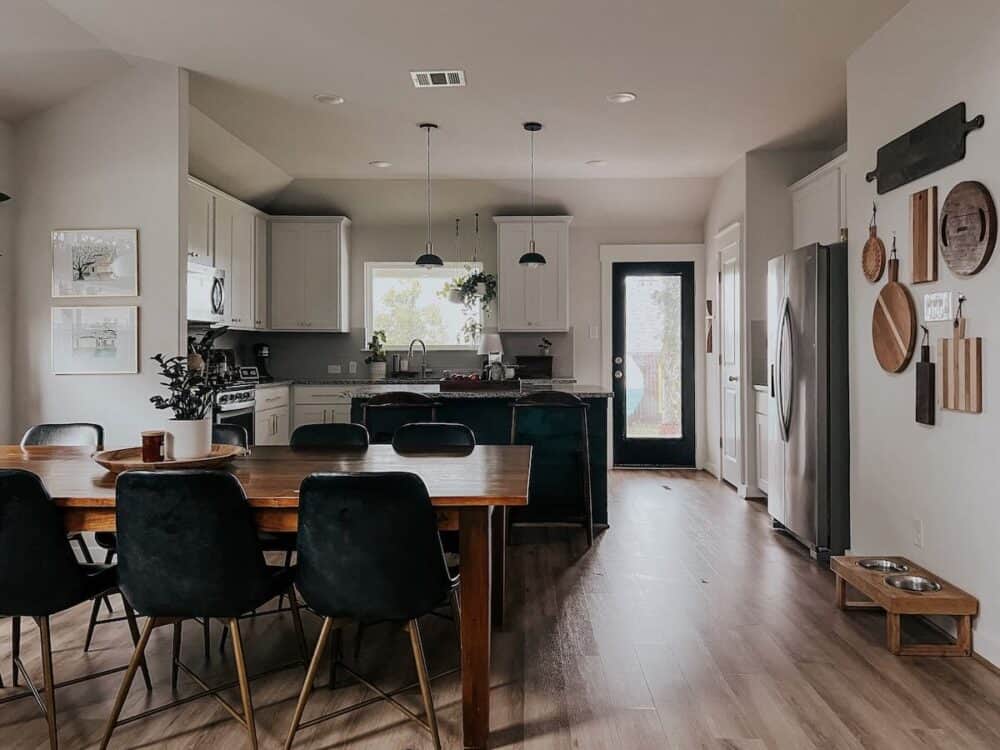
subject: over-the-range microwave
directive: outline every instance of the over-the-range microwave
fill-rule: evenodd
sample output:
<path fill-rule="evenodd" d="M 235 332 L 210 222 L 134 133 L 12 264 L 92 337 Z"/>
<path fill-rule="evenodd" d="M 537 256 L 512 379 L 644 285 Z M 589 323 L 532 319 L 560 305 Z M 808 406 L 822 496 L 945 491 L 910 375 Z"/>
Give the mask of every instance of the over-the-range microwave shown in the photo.
<path fill-rule="evenodd" d="M 225 282 L 225 270 L 189 262 L 187 277 L 187 317 L 190 322 L 217 323 L 224 321 L 225 316 L 226 297 Z"/>

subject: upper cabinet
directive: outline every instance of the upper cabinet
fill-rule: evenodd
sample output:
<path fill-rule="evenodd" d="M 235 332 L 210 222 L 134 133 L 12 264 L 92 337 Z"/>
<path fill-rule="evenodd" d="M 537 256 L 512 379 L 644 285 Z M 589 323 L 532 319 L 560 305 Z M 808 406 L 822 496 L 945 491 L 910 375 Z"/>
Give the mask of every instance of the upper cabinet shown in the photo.
<path fill-rule="evenodd" d="M 190 261 L 211 266 L 214 258 L 213 249 L 214 238 L 213 233 L 214 193 L 202 184 L 188 179 L 188 257 Z"/>
<path fill-rule="evenodd" d="M 791 186 L 793 221 L 793 248 L 799 248 L 812 243 L 832 244 L 841 241 L 842 229 L 846 228 L 846 176 L 845 172 L 847 157 L 845 153 L 811 173 Z"/>
<path fill-rule="evenodd" d="M 546 259 L 547 264 L 534 268 L 519 265 L 519 258 L 528 250 L 531 233 L 530 217 L 496 216 L 493 221 L 497 224 L 498 310 L 498 329 L 502 332 L 552 332 L 569 331 L 569 228 L 572 216 L 543 216 L 534 218 L 534 233 L 536 248 Z"/>
<path fill-rule="evenodd" d="M 272 217 L 270 231 L 270 327 L 274 330 L 299 330 L 345 332 L 349 331 L 349 232 L 350 220 L 345 217 Z"/>
<path fill-rule="evenodd" d="M 267 216 L 256 209 L 189 176 L 189 261 L 217 267 L 225 272 L 226 308 L 225 324 L 235 329 L 262 329 L 267 327 Z"/>

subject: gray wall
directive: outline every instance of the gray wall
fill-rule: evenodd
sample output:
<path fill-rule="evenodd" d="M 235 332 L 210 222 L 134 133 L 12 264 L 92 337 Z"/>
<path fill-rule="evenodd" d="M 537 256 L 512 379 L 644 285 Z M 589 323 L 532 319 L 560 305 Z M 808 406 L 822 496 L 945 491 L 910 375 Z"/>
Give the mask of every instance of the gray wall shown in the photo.
<path fill-rule="evenodd" d="M 984 340 L 983 413 L 978 415 L 938 410 L 933 428 L 914 421 L 914 365 L 898 375 L 883 372 L 872 355 L 871 314 L 880 285 L 864 279 L 859 260 L 875 190 L 863 177 L 873 165 L 877 148 L 959 101 L 968 102 L 969 116 L 984 114 L 987 126 L 969 137 L 966 159 L 878 198 L 879 232 L 887 238 L 897 231 L 901 263 L 900 282 L 910 285 L 911 271 L 908 202 L 910 194 L 936 184 L 940 203 L 957 181 L 981 180 L 997 199 L 1000 195 L 1000 89 L 997 84 L 1000 43 L 1000 5 L 994 0 L 965 0 L 955 3 L 913 0 L 848 60 L 848 214 L 852 251 L 850 273 L 851 488 L 852 548 L 858 554 L 903 554 L 979 597 L 981 614 L 975 625 L 975 650 L 995 664 L 1000 663 L 1000 587 L 996 572 L 996 551 L 1000 537 L 1000 493 L 994 468 L 1000 436 L 1000 316 L 996 315 L 1000 286 L 1000 259 L 996 256 L 978 275 L 958 279 L 939 259 L 939 281 L 910 287 L 919 315 L 924 293 L 950 291 L 967 295 L 968 335 Z M 949 323 L 930 323 L 932 341 L 951 335 Z M 923 521 L 923 548 L 914 545 L 914 521 Z"/>
<path fill-rule="evenodd" d="M 187 72 L 162 64 L 137 61 L 131 69 L 19 124 L 15 132 L 17 221 L 15 237 L 15 432 L 39 421 L 96 421 L 106 425 L 108 446 L 136 445 L 140 430 L 165 423 L 166 415 L 151 408 L 148 397 L 160 391 L 159 378 L 148 358 L 156 352 L 177 353 L 182 345 L 186 224 L 181 222 L 187 161 Z M 139 235 L 140 297 L 136 298 L 52 299 L 51 294 L 51 260 L 50 233 L 55 228 L 138 227 Z M 139 375 L 52 375 L 50 352 L 50 322 L 52 306 L 139 305 Z"/>

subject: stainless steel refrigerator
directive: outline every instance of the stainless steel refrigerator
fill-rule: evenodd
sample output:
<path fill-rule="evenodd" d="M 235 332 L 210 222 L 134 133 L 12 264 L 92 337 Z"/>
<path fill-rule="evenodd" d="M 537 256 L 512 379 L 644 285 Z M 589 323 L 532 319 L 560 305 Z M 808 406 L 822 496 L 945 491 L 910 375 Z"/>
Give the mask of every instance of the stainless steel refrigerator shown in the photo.
<path fill-rule="evenodd" d="M 768 450 L 768 510 L 778 528 L 789 531 L 819 559 L 843 553 L 849 546 L 849 422 L 847 249 L 843 243 L 828 246 L 814 244 L 769 260 L 767 283 L 769 409 Z"/>

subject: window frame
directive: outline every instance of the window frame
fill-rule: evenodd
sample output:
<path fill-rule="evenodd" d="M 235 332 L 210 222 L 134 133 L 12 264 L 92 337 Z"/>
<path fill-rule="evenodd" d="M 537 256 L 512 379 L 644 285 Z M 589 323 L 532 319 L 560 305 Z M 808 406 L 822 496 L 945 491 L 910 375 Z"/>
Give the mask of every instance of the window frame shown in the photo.
<path fill-rule="evenodd" d="M 364 261 L 364 286 L 363 290 L 364 304 L 364 326 L 366 343 L 371 340 L 372 332 L 372 322 L 374 317 L 372 287 L 374 271 L 397 268 L 404 269 L 413 269 L 414 265 L 413 261 Z M 427 345 L 427 351 L 469 351 L 474 352 L 478 350 L 478 342 L 465 344 Z M 458 272 L 468 272 L 469 269 L 483 271 L 483 262 L 459 261 L 444 261 L 444 268 L 453 269 Z M 404 345 L 386 345 L 386 351 L 403 352 L 408 351 L 408 347 Z M 484 325 L 485 317 L 481 305 L 478 310 L 480 326 Z M 450 304 L 443 300 L 442 304 Z"/>

